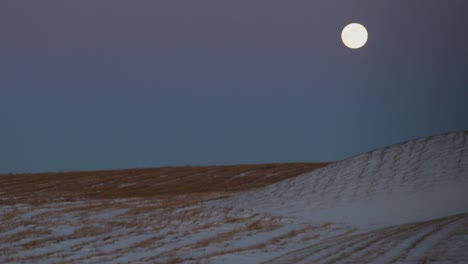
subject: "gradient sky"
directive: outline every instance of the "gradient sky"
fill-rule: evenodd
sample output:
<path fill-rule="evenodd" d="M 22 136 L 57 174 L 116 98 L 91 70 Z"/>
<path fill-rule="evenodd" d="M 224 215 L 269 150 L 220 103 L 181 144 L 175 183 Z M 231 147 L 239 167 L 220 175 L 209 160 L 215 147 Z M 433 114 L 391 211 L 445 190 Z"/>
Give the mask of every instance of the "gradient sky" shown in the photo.
<path fill-rule="evenodd" d="M 0 173 L 108 169 L 165 166 L 338 160 L 393 143 L 443 132 L 468 129 L 468 0 L 431 0 L 345 1 L 341 0 L 301 1 L 256 0 L 138 1 L 105 0 L 97 1 L 32 1 L 2 0 L 0 7 Z M 357 50 L 346 49 L 340 41 L 341 28 L 352 21 L 364 24 L 369 32 L 369 41 L 364 48 Z"/>

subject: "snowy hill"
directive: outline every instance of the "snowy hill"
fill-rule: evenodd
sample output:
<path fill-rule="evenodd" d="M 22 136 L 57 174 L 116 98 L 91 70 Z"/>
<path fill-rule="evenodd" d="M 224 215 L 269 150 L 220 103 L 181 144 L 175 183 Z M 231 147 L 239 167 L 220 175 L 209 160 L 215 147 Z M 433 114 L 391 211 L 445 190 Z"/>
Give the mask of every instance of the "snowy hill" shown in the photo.
<path fill-rule="evenodd" d="M 0 175 L 0 263 L 468 263 L 468 131 L 434 136 L 394 145 L 328 165 L 311 163 L 200 167 L 185 167 L 116 171 L 63 173 L 28 175 Z"/>
<path fill-rule="evenodd" d="M 338 162 L 324 168 L 228 199 L 219 203 L 223 205 L 229 204 L 233 206 L 268 212 L 309 222 L 336 222 L 349 224 L 355 227 L 376 227 L 428 220 L 460 213 L 468 212 L 468 132 L 461 132 L 434 136 L 390 146 Z"/>

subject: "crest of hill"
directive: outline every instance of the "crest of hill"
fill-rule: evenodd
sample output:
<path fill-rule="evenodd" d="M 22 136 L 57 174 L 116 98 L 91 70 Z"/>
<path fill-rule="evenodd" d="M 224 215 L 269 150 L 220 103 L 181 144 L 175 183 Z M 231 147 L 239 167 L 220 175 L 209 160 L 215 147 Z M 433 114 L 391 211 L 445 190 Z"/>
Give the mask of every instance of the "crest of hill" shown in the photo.
<path fill-rule="evenodd" d="M 426 220 L 468 212 L 468 152 L 467 141 L 468 131 L 438 135 L 397 144 L 344 160 L 300 176 L 288 179 L 254 191 L 243 193 L 215 203 L 269 212 L 309 222 L 324 222 L 346 223 L 360 228 L 385 226 Z"/>
<path fill-rule="evenodd" d="M 35 203 L 40 203 L 56 201 L 71 201 L 85 199 L 147 198 L 162 198 L 177 195 L 189 195 L 202 196 L 206 195 L 220 197 L 243 191 L 249 190 L 261 187 L 323 167 L 331 164 L 330 163 L 298 163 L 210 166 L 190 166 L 100 171 L 47 173 L 33 174 L 20 174 L 0 175 L 1 198 L 0 204 Z"/>

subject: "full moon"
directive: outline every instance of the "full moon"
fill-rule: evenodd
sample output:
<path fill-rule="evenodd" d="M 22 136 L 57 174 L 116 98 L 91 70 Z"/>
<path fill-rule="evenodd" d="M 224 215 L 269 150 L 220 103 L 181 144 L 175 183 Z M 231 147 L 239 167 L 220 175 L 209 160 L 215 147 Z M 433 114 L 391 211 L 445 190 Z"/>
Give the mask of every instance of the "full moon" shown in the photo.
<path fill-rule="evenodd" d="M 366 43 L 368 39 L 368 33 L 365 27 L 362 25 L 358 23 L 351 23 L 344 27 L 344 28 L 341 34 L 341 39 L 345 46 L 352 49 L 357 49 L 363 47 Z"/>

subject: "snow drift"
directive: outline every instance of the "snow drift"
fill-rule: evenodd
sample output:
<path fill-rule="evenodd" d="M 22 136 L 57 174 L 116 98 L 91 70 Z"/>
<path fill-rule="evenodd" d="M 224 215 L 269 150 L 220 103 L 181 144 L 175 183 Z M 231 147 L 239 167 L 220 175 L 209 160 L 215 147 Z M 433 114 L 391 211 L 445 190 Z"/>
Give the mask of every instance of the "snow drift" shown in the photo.
<path fill-rule="evenodd" d="M 362 228 L 371 228 L 421 221 L 468 212 L 468 150 L 467 143 L 468 131 L 438 135 L 394 145 L 344 160 L 315 171 L 253 191 L 247 192 L 217 203 L 221 204 L 257 210 L 294 218 L 306 222 L 339 222 Z"/>

